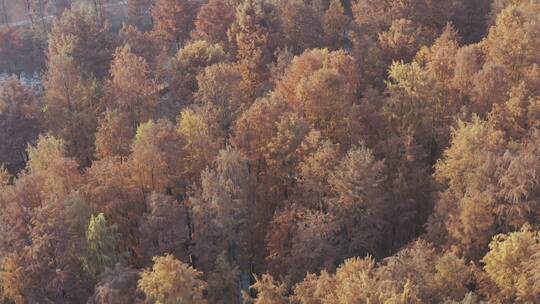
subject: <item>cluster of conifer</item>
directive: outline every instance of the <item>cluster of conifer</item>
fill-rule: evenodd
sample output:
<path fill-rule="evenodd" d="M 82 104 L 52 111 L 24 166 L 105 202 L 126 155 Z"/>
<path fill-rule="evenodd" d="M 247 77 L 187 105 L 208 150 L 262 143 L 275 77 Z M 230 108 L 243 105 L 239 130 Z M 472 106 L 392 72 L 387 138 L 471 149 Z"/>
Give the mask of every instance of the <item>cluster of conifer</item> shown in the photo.
<path fill-rule="evenodd" d="M 127 21 L 121 29 L 112 28 L 97 6 L 66 8 L 49 28 L 31 29 L 48 35 L 43 44 L 45 68 L 39 86 L 29 86 L 14 76 L 0 83 L 0 250 L 0 297 L 3 303 L 84 303 L 93 304 L 170 303 L 339 304 L 372 303 L 540 303 L 540 3 L 533 0 L 162 0 L 129 0 Z M 0 29 L 0 66 L 5 68 L 27 50 L 18 30 Z"/>

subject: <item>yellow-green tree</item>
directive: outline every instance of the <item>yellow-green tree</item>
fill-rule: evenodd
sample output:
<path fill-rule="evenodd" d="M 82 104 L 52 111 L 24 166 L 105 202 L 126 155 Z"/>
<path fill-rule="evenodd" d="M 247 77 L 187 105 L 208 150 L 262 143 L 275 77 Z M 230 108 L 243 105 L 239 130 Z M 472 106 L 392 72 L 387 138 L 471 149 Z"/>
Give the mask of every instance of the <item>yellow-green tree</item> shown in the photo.
<path fill-rule="evenodd" d="M 288 303 L 287 293 L 287 289 L 285 284 L 276 281 L 271 275 L 267 274 L 263 274 L 261 278 L 256 278 L 256 282 L 250 287 L 257 292 L 257 296 L 253 301 L 254 304 L 284 304 Z"/>
<path fill-rule="evenodd" d="M 194 110 L 188 108 L 182 111 L 178 117 L 177 121 L 177 131 L 183 140 L 184 162 L 183 173 L 190 183 L 194 183 L 198 182 L 202 171 L 212 164 L 213 161 L 220 151 L 225 145 L 225 140 L 221 131 L 216 122 L 218 118 L 216 107 L 211 106 L 198 108 Z"/>
<path fill-rule="evenodd" d="M 154 263 L 151 269 L 147 269 L 142 272 L 141 277 L 138 282 L 138 288 L 143 291 L 146 296 L 147 300 L 157 304 L 168 304 L 181 303 L 192 304 L 207 303 L 203 296 L 203 292 L 206 288 L 206 283 L 200 279 L 201 273 L 189 266 L 177 260 L 171 255 L 157 256 L 153 258 Z"/>
<path fill-rule="evenodd" d="M 537 268 L 540 237 L 537 231 L 532 231 L 530 227 L 524 226 L 520 231 L 504 234 L 496 235 L 490 243 L 489 247 L 489 251 L 482 260 L 485 265 L 484 269 L 488 278 L 496 285 L 497 289 L 493 297 L 502 301 L 508 301 L 512 302 L 516 301 L 525 303 L 539 301 L 540 295 L 538 276 L 534 272 Z"/>
<path fill-rule="evenodd" d="M 476 117 L 469 123 L 460 122 L 458 128 L 453 132 L 451 145 L 444 153 L 444 157 L 436 165 L 436 179 L 446 185 L 435 207 L 435 211 L 429 228 L 443 233 L 437 237 L 451 245 L 455 245 L 465 256 L 477 259 L 481 257 L 491 238 L 496 232 L 496 209 L 499 202 L 497 195 L 498 183 L 498 158 L 502 156 L 506 148 L 506 143 L 501 132 L 495 129 L 490 122 L 483 121 Z M 456 200 L 459 204 L 455 205 Z"/>
<path fill-rule="evenodd" d="M 166 119 L 161 119 L 156 122 L 150 121 L 140 125 L 132 145 L 132 153 L 129 159 L 129 164 L 133 179 L 138 186 L 141 192 L 147 195 L 153 191 L 165 194 L 182 194 L 187 181 L 183 180 L 184 175 L 183 156 L 183 141 L 172 123 Z"/>
<path fill-rule="evenodd" d="M 86 234 L 86 253 L 83 259 L 83 264 L 86 271 L 96 278 L 107 268 L 111 268 L 119 261 L 120 257 L 116 249 L 117 227 L 113 225 L 111 226 L 108 225 L 103 213 L 101 213 L 96 216 L 92 215 L 89 222 Z"/>

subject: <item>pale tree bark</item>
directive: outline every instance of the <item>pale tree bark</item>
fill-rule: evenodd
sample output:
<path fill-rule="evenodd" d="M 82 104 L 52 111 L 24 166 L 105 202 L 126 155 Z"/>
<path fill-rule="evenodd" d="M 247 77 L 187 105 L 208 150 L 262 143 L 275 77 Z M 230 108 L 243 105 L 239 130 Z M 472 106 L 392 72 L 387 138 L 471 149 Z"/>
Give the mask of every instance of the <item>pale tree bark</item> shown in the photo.
<path fill-rule="evenodd" d="M 103 19 L 103 15 L 102 0 L 93 0 L 93 4 L 95 12 L 101 22 Z"/>
<path fill-rule="evenodd" d="M 28 18 L 30 19 L 31 25 L 31 27 L 35 32 L 37 28 L 35 10 L 34 4 L 33 1 L 35 0 L 26 0 L 27 12 Z"/>
<path fill-rule="evenodd" d="M 6 0 L 1 0 L 0 3 L 1 16 L 0 17 L 1 18 L 0 23 L 8 25 L 9 23 L 9 17 L 6 4 Z"/>

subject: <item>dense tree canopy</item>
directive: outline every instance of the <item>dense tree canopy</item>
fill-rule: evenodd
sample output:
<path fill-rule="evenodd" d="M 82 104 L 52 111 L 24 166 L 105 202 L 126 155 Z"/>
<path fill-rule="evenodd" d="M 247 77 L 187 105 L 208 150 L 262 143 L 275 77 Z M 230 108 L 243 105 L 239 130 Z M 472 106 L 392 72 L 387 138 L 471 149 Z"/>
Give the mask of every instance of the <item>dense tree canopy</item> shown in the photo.
<path fill-rule="evenodd" d="M 121 304 L 144 303 L 276 304 L 437 303 L 540 303 L 540 4 L 531 0 L 199 0 L 59 1 L 48 0 L 0 1 L 0 183 L 0 302 L 9 304 L 58 303 Z M 30 20 L 17 22 L 23 11 Z"/>

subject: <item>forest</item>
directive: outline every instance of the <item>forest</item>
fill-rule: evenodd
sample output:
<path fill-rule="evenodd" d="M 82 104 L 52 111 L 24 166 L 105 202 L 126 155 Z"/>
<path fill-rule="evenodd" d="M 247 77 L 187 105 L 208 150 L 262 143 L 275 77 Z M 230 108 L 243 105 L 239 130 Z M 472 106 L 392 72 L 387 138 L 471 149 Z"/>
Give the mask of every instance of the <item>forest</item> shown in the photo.
<path fill-rule="evenodd" d="M 55 0 L 0 0 L 0 304 L 82 303 L 97 304 L 418 304 L 540 303 L 540 1 L 534 0 Z"/>

